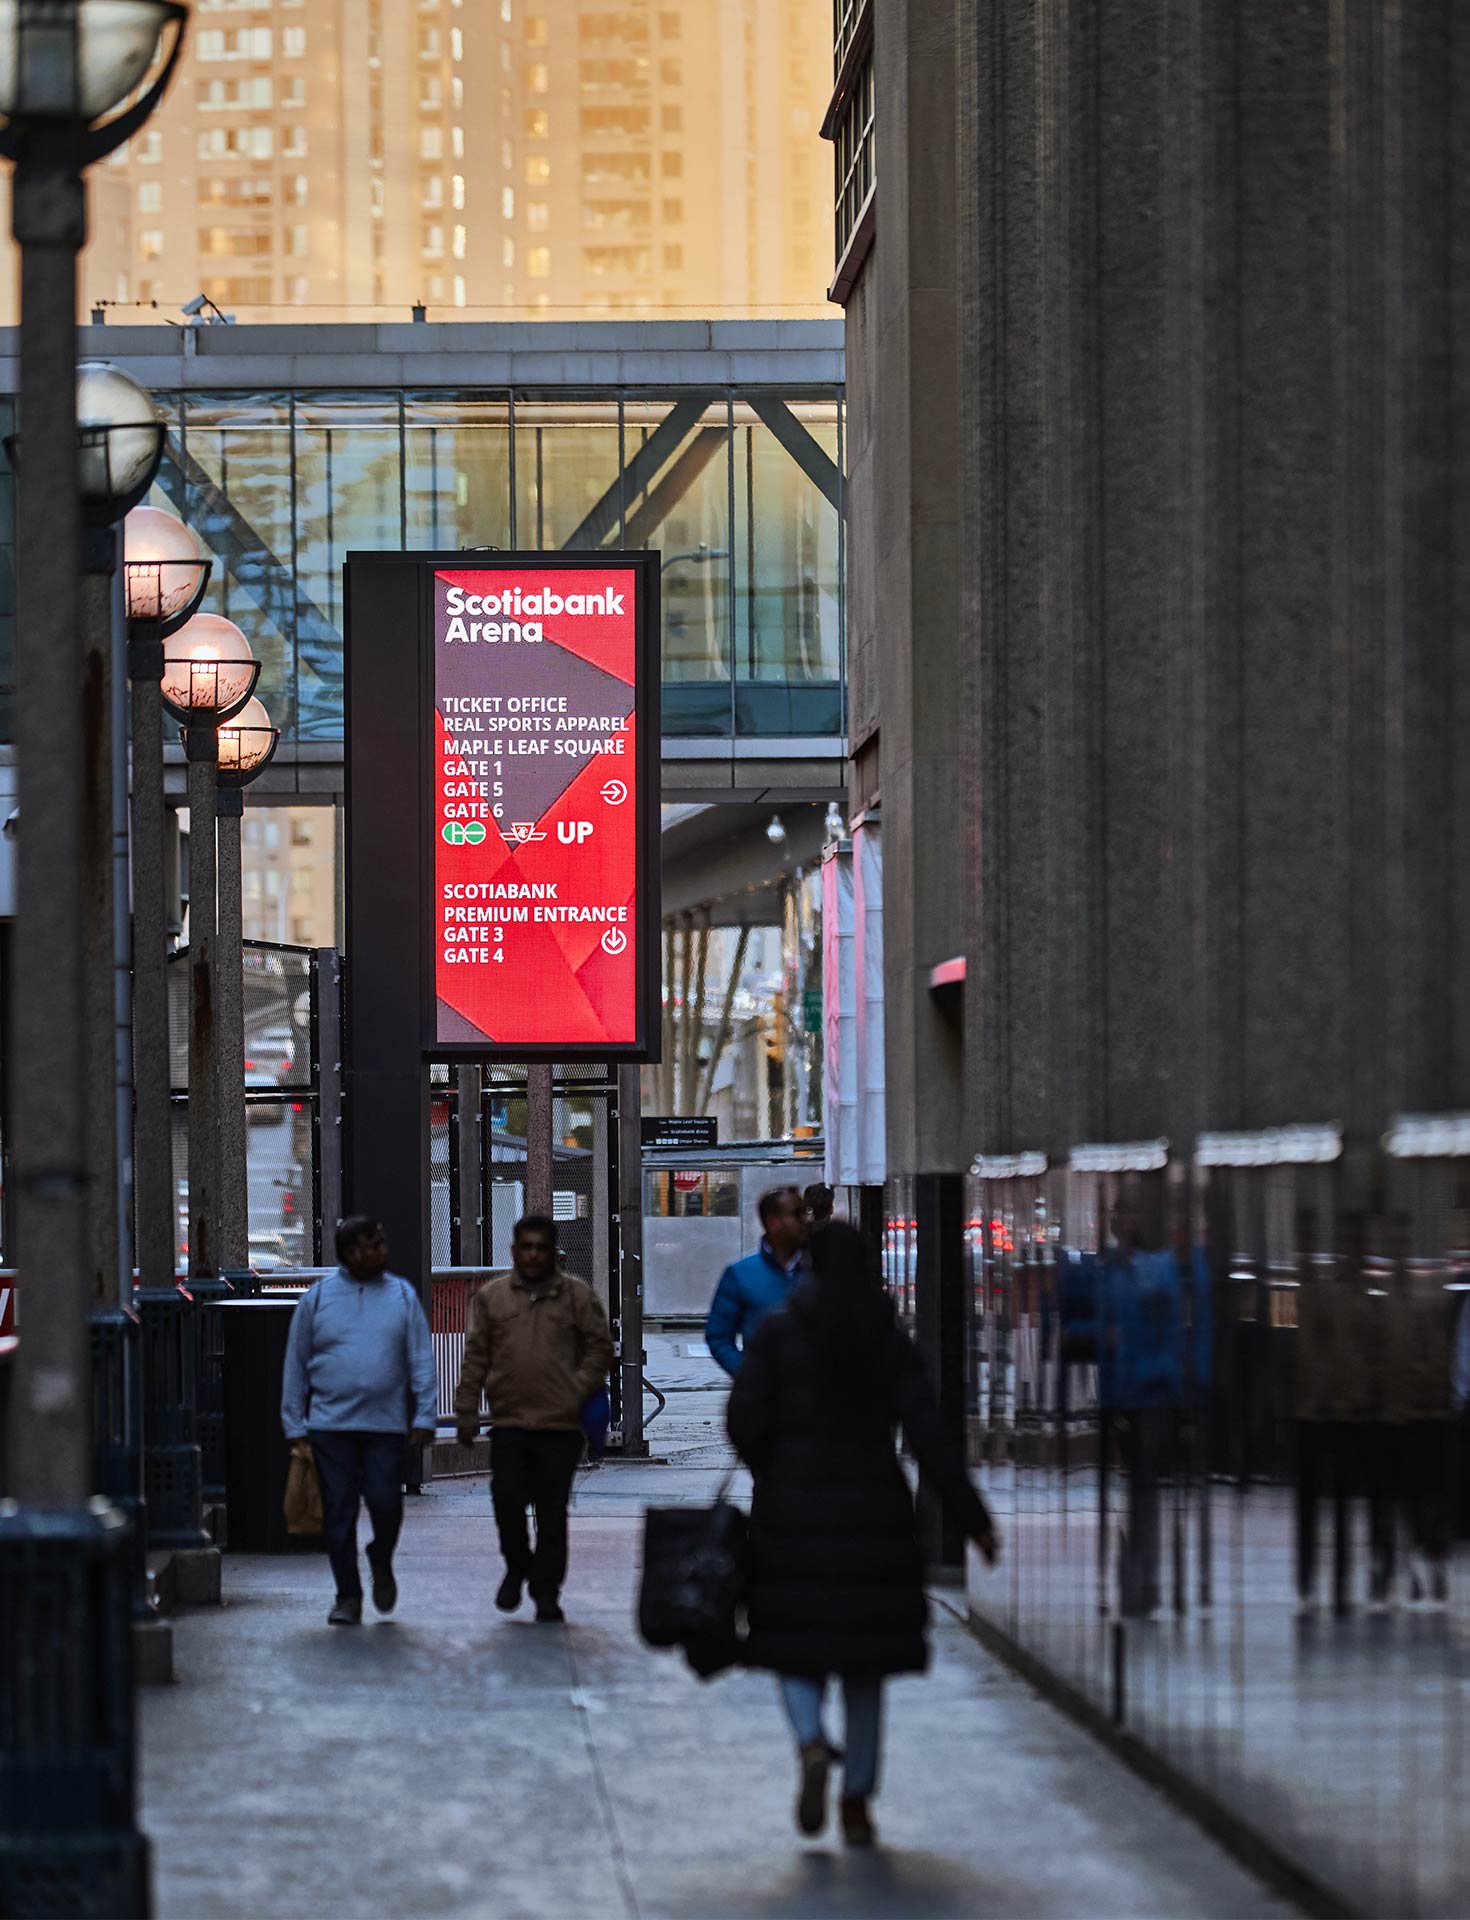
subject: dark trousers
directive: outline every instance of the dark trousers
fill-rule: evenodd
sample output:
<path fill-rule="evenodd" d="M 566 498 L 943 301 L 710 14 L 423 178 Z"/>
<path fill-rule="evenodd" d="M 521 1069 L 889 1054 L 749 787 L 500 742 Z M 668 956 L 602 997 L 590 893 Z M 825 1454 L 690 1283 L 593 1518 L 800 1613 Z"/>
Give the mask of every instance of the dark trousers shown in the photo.
<path fill-rule="evenodd" d="M 492 1497 L 502 1553 L 508 1570 L 526 1580 L 533 1600 L 555 1601 L 567 1571 L 567 1508 L 583 1442 L 582 1433 L 494 1427 L 491 1436 Z M 527 1527 L 527 1507 L 535 1508 L 536 1542 L 532 1550 Z"/>
<path fill-rule="evenodd" d="M 338 1596 L 345 1599 L 362 1599 L 357 1550 L 357 1526 L 360 1503 L 365 1503 L 375 1532 L 367 1550 L 371 1567 L 389 1566 L 402 1524 L 405 1436 L 401 1433 L 315 1430 L 309 1433 L 321 1490 L 324 1531 Z"/>

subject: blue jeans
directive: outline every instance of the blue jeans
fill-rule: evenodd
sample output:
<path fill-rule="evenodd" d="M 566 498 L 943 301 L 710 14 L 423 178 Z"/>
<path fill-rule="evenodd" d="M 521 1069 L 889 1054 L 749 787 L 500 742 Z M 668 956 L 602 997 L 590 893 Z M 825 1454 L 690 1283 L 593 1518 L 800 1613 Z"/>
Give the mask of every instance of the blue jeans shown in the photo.
<path fill-rule="evenodd" d="M 847 1798 L 867 1798 L 875 1792 L 878 1783 L 882 1720 L 882 1680 L 846 1678 L 842 1681 L 845 1709 L 845 1748 L 843 1792 Z M 823 1712 L 827 1681 L 781 1674 L 779 1683 L 785 1707 L 800 1746 L 826 1739 Z"/>
<path fill-rule="evenodd" d="M 324 1532 L 339 1599 L 362 1600 L 356 1533 L 360 1504 L 366 1504 L 375 1532 L 367 1550 L 370 1566 L 389 1568 L 403 1518 L 403 1480 L 406 1440 L 404 1433 L 312 1430 L 308 1435 L 316 1464 L 322 1499 Z"/>

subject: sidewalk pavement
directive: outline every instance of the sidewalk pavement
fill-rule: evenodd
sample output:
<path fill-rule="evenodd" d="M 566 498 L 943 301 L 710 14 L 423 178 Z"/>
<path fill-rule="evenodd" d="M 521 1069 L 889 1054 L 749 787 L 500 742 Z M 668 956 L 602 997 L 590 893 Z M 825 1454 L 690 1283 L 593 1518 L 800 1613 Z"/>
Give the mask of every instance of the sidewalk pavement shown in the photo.
<path fill-rule="evenodd" d="M 411 1503 L 398 1562 L 402 1598 L 396 1616 L 352 1631 L 325 1627 L 331 1582 L 321 1556 L 228 1556 L 225 1607 L 179 1619 L 176 1687 L 144 1695 L 144 1820 L 154 1842 L 159 1920 L 548 1920 L 603 1912 L 620 1920 L 733 1920 L 734 1916 L 939 1920 L 947 1916 L 1263 1916 L 1289 1913 L 1184 1818 L 980 1649 L 947 1606 L 937 1609 L 934 1673 L 893 1686 L 886 1788 L 877 1806 L 884 1846 L 868 1857 L 798 1837 L 791 1822 L 794 1761 L 771 1679 L 742 1673 L 703 1686 L 676 1656 L 644 1649 L 633 1626 L 640 1514 L 645 1504 L 711 1498 L 717 1467 L 614 1465 L 579 1480 L 565 1631 L 498 1615 L 490 1602 L 499 1575 L 485 1478 L 440 1483 Z"/>

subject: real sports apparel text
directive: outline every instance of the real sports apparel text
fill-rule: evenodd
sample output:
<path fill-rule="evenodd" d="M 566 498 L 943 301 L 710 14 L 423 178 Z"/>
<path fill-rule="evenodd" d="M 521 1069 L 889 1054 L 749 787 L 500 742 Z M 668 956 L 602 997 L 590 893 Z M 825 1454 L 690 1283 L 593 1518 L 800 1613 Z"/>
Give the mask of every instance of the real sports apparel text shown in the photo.
<path fill-rule="evenodd" d="M 436 570 L 433 599 L 436 1040 L 440 1043 L 631 1045 L 638 1031 L 638 814 L 635 575 L 631 567 Z"/>

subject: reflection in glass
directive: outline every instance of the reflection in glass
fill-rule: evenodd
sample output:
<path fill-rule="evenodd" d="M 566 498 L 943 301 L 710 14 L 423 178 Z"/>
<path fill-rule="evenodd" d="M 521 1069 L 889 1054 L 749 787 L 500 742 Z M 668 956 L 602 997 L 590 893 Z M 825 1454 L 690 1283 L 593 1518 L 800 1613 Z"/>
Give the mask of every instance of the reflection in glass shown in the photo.
<path fill-rule="evenodd" d="M 405 483 L 407 547 L 424 550 L 511 546 L 509 408 L 506 400 L 466 395 L 424 393 L 405 397 Z"/>
<path fill-rule="evenodd" d="M 336 661 L 302 654 L 300 661 L 301 733 L 308 737 L 324 726 L 341 731 L 341 679 L 340 648 L 343 559 L 352 549 L 395 549 L 403 547 L 403 506 L 399 405 L 394 396 L 311 395 L 298 397 L 295 407 L 296 564 L 299 602 L 312 608 L 338 640 Z"/>
<path fill-rule="evenodd" d="M 521 399 L 518 395 L 515 407 L 515 545 L 528 550 L 617 546 L 620 523 L 619 432 L 617 403 L 605 397 L 568 400 Z"/>
<path fill-rule="evenodd" d="M 262 669 L 257 691 L 287 738 L 297 730 L 297 675 L 294 643 L 298 626 L 295 599 L 290 489 L 281 479 L 291 471 L 290 404 L 285 394 L 199 396 L 190 399 L 182 432 L 171 432 L 159 484 L 214 560 L 202 607 L 233 621 L 243 630 Z"/>

